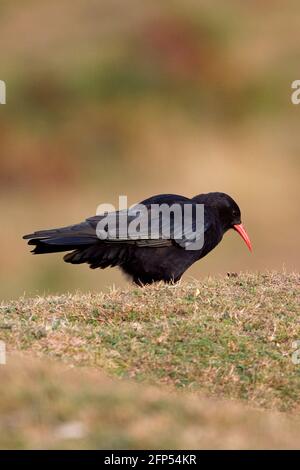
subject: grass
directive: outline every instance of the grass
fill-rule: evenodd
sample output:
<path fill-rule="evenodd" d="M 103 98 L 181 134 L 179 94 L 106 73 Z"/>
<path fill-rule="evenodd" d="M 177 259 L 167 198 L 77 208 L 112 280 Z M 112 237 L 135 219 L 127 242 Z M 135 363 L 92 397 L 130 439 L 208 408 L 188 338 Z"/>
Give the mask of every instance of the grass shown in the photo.
<path fill-rule="evenodd" d="M 218 449 L 239 448 L 299 448 L 299 437 L 300 423 L 299 419 L 292 419 L 277 413 L 264 412 L 250 409 L 240 404 L 229 401 L 215 401 L 191 393 L 182 395 L 170 394 L 155 387 L 133 384 L 124 381 L 116 383 L 97 371 L 86 370 L 76 371 L 68 369 L 51 361 L 25 360 L 15 356 L 8 366 L 1 369 L 0 408 L 0 448 L 27 449 L 88 449 L 92 448 L 115 449 L 179 449 L 214 448 Z"/>
<path fill-rule="evenodd" d="M 123 291 L 114 289 L 108 294 L 73 295 L 27 298 L 3 304 L 0 310 L 0 336 L 7 346 L 8 366 L 1 366 L 0 428 L 10 423 L 10 433 L 1 433 L 0 446 L 37 447 L 131 447 L 228 447 L 293 446 L 296 441 L 289 437 L 290 427 L 299 429 L 299 421 L 291 420 L 290 415 L 299 413 L 300 393 L 300 366 L 292 362 L 293 342 L 300 339 L 298 294 L 299 274 L 274 273 L 261 274 L 232 274 L 224 278 L 208 278 L 202 281 L 183 282 L 177 286 L 156 285 Z M 84 431 L 76 444 L 70 439 L 55 437 L 54 428 L 64 430 L 66 421 L 72 433 L 83 415 Z M 288 420 L 274 433 L 273 419 Z M 10 360 L 15 354 L 22 355 L 18 360 Z M 134 379 L 134 385 L 120 379 Z M 16 417 L 21 414 L 24 427 Z M 109 381 L 108 374 L 118 383 Z M 261 429 L 262 441 L 256 429 Z M 153 434 L 156 424 L 159 431 Z"/>

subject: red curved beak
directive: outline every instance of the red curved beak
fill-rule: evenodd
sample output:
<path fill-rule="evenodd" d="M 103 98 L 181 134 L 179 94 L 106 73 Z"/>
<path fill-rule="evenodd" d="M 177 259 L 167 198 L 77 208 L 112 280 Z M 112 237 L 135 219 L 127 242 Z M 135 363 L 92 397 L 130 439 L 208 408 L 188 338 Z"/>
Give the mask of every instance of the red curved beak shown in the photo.
<path fill-rule="evenodd" d="M 234 230 L 236 230 L 240 235 L 243 239 L 251 252 L 252 250 L 252 248 L 250 239 L 245 229 L 242 224 L 235 224 L 237 225 L 233 225 Z"/>

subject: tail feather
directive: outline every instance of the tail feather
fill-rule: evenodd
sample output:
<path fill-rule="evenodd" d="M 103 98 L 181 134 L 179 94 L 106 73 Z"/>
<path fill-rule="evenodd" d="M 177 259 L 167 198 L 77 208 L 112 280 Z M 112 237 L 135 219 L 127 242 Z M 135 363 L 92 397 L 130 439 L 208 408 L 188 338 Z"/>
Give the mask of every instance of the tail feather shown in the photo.
<path fill-rule="evenodd" d="M 38 242 L 43 243 L 48 245 L 59 246 L 73 246 L 87 245 L 95 243 L 95 238 L 91 237 L 83 237 L 85 236 L 79 237 L 62 236 L 58 237 L 41 239 L 32 239 L 27 243 L 30 245 L 34 245 Z"/>
<path fill-rule="evenodd" d="M 97 219 L 90 219 L 80 224 L 56 229 L 38 231 L 22 237 L 28 241 L 28 245 L 33 246 L 32 254 L 43 254 L 70 251 L 64 257 L 64 261 L 68 263 L 77 264 L 87 263 L 93 269 L 99 268 L 103 269 L 110 266 L 121 266 L 128 258 L 131 248 L 129 245 L 99 240 L 96 233 L 96 225 Z"/>
<path fill-rule="evenodd" d="M 23 236 L 23 239 L 27 240 L 34 239 L 43 239 L 60 237 L 77 236 L 77 235 L 82 236 L 92 236 L 94 239 L 96 236 L 96 225 L 97 221 L 88 220 L 82 223 L 64 227 L 52 229 L 44 230 L 37 231 L 27 235 Z"/>
<path fill-rule="evenodd" d="M 38 231 L 24 236 L 23 239 L 28 240 L 28 244 L 36 247 L 31 251 L 35 254 L 52 253 L 74 250 L 83 246 L 88 246 L 97 242 L 98 240 L 94 224 L 88 221 L 82 223 L 70 226 L 54 229 Z"/>

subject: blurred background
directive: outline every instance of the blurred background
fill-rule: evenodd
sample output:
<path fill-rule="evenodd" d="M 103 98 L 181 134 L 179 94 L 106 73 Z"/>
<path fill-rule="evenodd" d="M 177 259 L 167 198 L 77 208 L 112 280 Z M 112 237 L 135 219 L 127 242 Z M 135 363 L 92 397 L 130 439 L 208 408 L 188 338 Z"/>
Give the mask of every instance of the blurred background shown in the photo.
<path fill-rule="evenodd" d="M 186 273 L 185 278 L 225 273 L 229 271 L 279 269 L 295 270 L 299 264 L 298 234 L 299 226 L 299 199 L 300 107 L 291 104 L 291 82 L 299 78 L 300 1 L 252 0 L 184 0 L 157 2 L 145 0 L 0 0 L 0 47 L 1 55 L 0 78 L 7 84 L 7 105 L 0 105 L 0 208 L 1 212 L 0 251 L 0 299 L 6 299 L 20 296 L 71 291 L 106 290 L 113 285 L 122 286 L 128 284 L 117 269 L 93 272 L 86 266 L 64 265 L 61 255 L 31 256 L 21 235 L 34 230 L 75 223 L 95 213 L 98 204 L 105 202 L 118 204 L 118 195 L 128 195 L 129 205 L 156 193 L 173 192 L 189 196 L 215 190 L 228 192 L 239 204 L 255 250 L 251 256 L 236 233 L 230 232 L 213 252 Z"/>

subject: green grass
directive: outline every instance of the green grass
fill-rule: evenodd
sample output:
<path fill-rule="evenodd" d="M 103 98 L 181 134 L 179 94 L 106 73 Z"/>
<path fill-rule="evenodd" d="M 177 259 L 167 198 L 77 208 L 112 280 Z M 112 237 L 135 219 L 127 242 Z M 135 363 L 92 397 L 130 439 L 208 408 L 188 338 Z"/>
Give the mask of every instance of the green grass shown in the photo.
<path fill-rule="evenodd" d="M 142 395 L 154 385 L 172 394 L 164 397 L 168 405 L 161 405 L 159 399 L 155 405 L 163 409 L 160 419 L 168 421 L 171 430 L 178 412 L 183 414 L 182 426 L 186 426 L 185 420 L 189 421 L 183 403 L 190 401 L 193 394 L 203 404 L 208 399 L 226 400 L 228 405 L 233 401 L 241 402 L 241 414 L 249 416 L 245 406 L 274 412 L 298 413 L 300 400 L 300 366 L 292 363 L 293 341 L 300 339 L 298 274 L 268 273 L 231 275 L 225 278 L 209 278 L 173 286 L 157 285 L 124 291 L 113 290 L 108 294 L 38 297 L 31 299 L 23 298 L 1 306 L 0 325 L 0 336 L 7 344 L 8 357 L 17 352 L 26 357 L 42 359 L 38 370 L 51 359 L 76 369 L 74 375 L 76 394 L 65 399 L 65 405 L 71 416 L 77 413 L 75 400 L 89 401 L 92 394 L 95 406 L 105 423 L 109 421 L 112 428 L 111 435 L 105 437 L 98 433 L 95 438 L 80 441 L 82 446 L 137 446 L 141 445 L 181 446 L 180 441 L 189 448 L 189 443 L 180 430 L 178 439 L 167 434 L 160 441 L 150 438 L 150 430 L 145 440 L 133 439 L 129 431 L 117 432 L 119 420 L 101 410 L 107 400 L 93 382 L 101 370 L 117 380 L 118 386 L 112 385 L 112 409 L 118 408 L 118 400 L 122 400 L 121 409 L 132 409 L 132 418 L 136 412 L 147 421 L 150 417 L 143 404 L 136 401 L 136 393 L 122 398 L 123 378 L 143 382 Z M 41 420 L 48 419 L 43 416 L 46 405 L 40 389 L 36 392 L 34 383 L 27 393 L 34 396 L 41 393 Z M 93 380 L 89 379 L 92 391 L 81 380 L 81 375 L 88 373 L 78 367 L 93 370 Z M 214 446 L 213 441 L 191 440 L 194 446 Z M 67 379 L 59 386 L 58 395 L 65 394 L 69 386 Z M 22 381 L 14 394 L 20 393 L 20 407 L 24 406 Z M 47 446 L 65 446 L 61 441 L 45 440 Z M 19 446 L 31 447 L 22 433 Z M 44 380 L 47 385 L 48 366 L 44 366 Z M 258 442 L 248 436 L 250 445 L 258 446 Z M 227 447 L 216 438 L 216 446 Z M 19 397 L 15 397 L 14 406 L 18 408 Z M 193 418 L 189 424 L 192 428 L 196 425 Z M 277 435 L 281 446 L 286 442 Z M 55 416 L 57 404 L 53 403 L 53 412 Z M 171 408 L 175 414 L 171 420 Z M 241 446 L 247 447 L 246 440 Z M 45 386 L 37 383 L 37 388 Z M 230 412 L 226 419 L 230 421 Z M 49 380 L 53 379 L 50 371 Z"/>
<path fill-rule="evenodd" d="M 113 375 L 120 377 L 133 377 L 137 380 L 153 383 L 163 383 L 172 387 L 202 390 L 211 395 L 247 400 L 258 406 L 283 410 L 291 410 L 296 406 L 300 382 L 300 370 L 292 362 L 292 342 L 300 338 L 298 315 L 297 275 L 269 274 L 252 275 L 248 274 L 224 279 L 207 279 L 202 282 L 183 283 L 177 286 L 158 285 L 125 291 L 113 291 L 109 294 L 66 296 L 28 299 L 24 298 L 1 307 L 1 323 L 12 328 L 3 330 L 2 338 L 7 341 L 9 350 L 29 351 L 38 356 L 44 355 L 77 365 L 98 367 Z"/>

